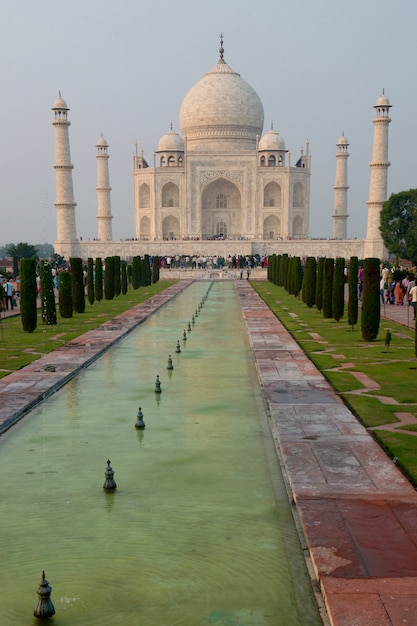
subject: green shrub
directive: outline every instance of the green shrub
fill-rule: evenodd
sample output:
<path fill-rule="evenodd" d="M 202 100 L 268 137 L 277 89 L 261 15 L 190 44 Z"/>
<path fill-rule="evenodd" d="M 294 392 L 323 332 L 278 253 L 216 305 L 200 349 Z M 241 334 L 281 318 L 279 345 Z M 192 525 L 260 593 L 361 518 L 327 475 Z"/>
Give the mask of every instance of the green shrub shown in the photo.
<path fill-rule="evenodd" d="M 380 319 L 380 290 L 379 286 L 380 278 L 380 260 L 376 258 L 368 258 L 364 260 L 364 270 L 363 293 L 362 307 L 361 324 L 362 336 L 365 341 L 371 341 L 375 340 L 378 334 Z"/>
<path fill-rule="evenodd" d="M 323 317 L 327 319 L 332 317 L 332 308 L 333 286 L 334 264 L 334 258 L 326 258 L 324 263 L 323 286 L 323 300 L 322 304 L 323 312 Z"/>
<path fill-rule="evenodd" d="M 127 292 L 128 287 L 127 272 L 127 267 L 125 262 L 122 262 L 121 267 L 121 292 L 124 296 Z"/>
<path fill-rule="evenodd" d="M 324 273 L 325 257 L 321 257 L 318 259 L 317 268 L 316 290 L 315 303 L 318 311 L 322 311 L 323 305 L 323 295 Z"/>
<path fill-rule="evenodd" d="M 106 257 L 105 262 L 104 287 L 104 296 L 106 300 L 112 300 L 115 296 L 114 273 L 114 257 Z"/>
<path fill-rule="evenodd" d="M 102 261 L 101 257 L 97 257 L 95 264 L 94 287 L 94 292 L 95 298 L 99 303 L 103 298 L 103 268 Z"/>
<path fill-rule="evenodd" d="M 152 284 L 156 284 L 159 280 L 160 272 L 159 273 L 160 265 L 160 258 L 157 254 L 153 257 L 152 264 Z"/>
<path fill-rule="evenodd" d="M 59 273 L 59 310 L 61 317 L 66 318 L 72 318 L 73 312 L 72 289 L 71 273 L 67 271 L 64 271 Z"/>
<path fill-rule="evenodd" d="M 32 258 L 33 259 L 21 259 L 21 270 L 20 277 L 21 281 L 20 286 L 20 300 L 21 318 L 23 330 L 30 333 L 36 329 L 37 323 L 37 304 L 36 281 L 36 259 Z"/>
<path fill-rule="evenodd" d="M 83 264 L 81 258 L 74 257 L 70 259 L 70 268 L 71 274 L 72 290 L 73 310 L 78 313 L 83 313 L 85 310 L 85 300 L 84 279 Z"/>
<path fill-rule="evenodd" d="M 87 297 L 90 304 L 92 306 L 95 300 L 94 277 L 94 265 L 93 258 L 88 258 L 87 265 Z"/>
<path fill-rule="evenodd" d="M 344 316 L 344 294 L 345 276 L 344 272 L 345 266 L 345 259 L 338 257 L 336 260 L 334 267 L 332 298 L 332 314 L 334 319 L 338 321 Z"/>
<path fill-rule="evenodd" d="M 53 325 L 57 323 L 56 307 L 52 273 L 51 266 L 47 260 L 42 260 L 40 264 L 41 301 L 41 309 L 42 323 L 48 325 Z"/>
<path fill-rule="evenodd" d="M 304 301 L 307 306 L 311 308 L 315 305 L 316 289 L 317 263 L 315 257 L 308 257 L 306 261 L 303 284 L 304 286 Z"/>
<path fill-rule="evenodd" d="M 113 259 L 114 284 L 114 292 L 115 296 L 119 296 L 121 292 L 121 273 L 120 260 L 120 256 L 114 256 Z"/>
<path fill-rule="evenodd" d="M 350 258 L 349 266 L 348 285 L 348 324 L 353 327 L 357 324 L 358 318 L 358 272 L 359 268 L 358 257 L 354 256 Z"/>

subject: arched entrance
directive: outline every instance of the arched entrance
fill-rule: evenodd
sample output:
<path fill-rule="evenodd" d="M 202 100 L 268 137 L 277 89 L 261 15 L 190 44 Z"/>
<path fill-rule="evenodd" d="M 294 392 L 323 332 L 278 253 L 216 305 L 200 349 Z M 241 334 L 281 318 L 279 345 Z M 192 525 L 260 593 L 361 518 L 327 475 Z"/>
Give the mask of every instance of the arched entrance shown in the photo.
<path fill-rule="evenodd" d="M 169 216 L 164 219 L 162 224 L 163 238 L 165 240 L 175 240 L 180 238 L 180 228 L 178 219 L 174 216 Z"/>
<path fill-rule="evenodd" d="M 264 221 L 263 228 L 263 239 L 269 239 L 273 240 L 280 236 L 281 232 L 281 228 L 280 221 L 278 217 L 273 215 L 269 215 Z"/>
<path fill-rule="evenodd" d="M 237 186 L 224 178 L 220 178 L 207 185 L 202 194 L 202 232 L 203 238 L 223 238 L 227 236 L 242 236 L 241 194 Z"/>

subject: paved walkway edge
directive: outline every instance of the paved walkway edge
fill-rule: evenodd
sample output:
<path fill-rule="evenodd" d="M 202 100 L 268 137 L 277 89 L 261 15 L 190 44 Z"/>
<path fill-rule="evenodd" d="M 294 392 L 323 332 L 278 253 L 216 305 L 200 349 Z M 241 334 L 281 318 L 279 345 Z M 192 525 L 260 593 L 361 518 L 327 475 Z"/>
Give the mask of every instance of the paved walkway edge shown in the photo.
<path fill-rule="evenodd" d="M 170 300 L 174 298 L 193 281 L 180 281 L 158 294 L 124 312 L 94 329 L 82 335 L 54 351 L 47 354 L 21 369 L 8 375 L 0 380 L 0 436 L 20 420 L 43 400 L 53 394 L 79 373 L 83 369 L 87 367 L 102 355 L 110 347 L 118 342 Z"/>
<path fill-rule="evenodd" d="M 417 494 L 410 484 L 343 403 L 321 374 L 247 281 L 237 281 L 236 286 L 259 378 L 269 410 L 272 435 L 287 481 L 290 498 L 294 503 L 313 570 L 313 576 L 320 588 L 327 612 L 327 618 L 332 626 L 384 626 L 417 625 Z"/>

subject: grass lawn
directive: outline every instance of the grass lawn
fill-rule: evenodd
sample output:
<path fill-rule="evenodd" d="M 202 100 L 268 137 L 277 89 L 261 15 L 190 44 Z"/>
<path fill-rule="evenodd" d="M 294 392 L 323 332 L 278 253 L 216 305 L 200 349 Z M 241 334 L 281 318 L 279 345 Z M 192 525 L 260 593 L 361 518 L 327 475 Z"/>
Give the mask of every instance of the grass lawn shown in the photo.
<path fill-rule="evenodd" d="M 57 325 L 43 325 L 39 311 L 37 328 L 31 333 L 23 332 L 20 315 L 1 319 L 0 330 L 0 378 L 27 365 L 45 354 L 54 350 L 84 333 L 95 328 L 123 312 L 144 301 L 172 285 L 176 281 L 160 281 L 148 287 L 142 287 L 137 290 L 131 290 L 125 295 L 120 295 L 112 300 L 102 300 L 91 305 L 86 301 L 85 313 L 80 314 L 74 313 L 72 318 L 65 319 L 60 316 L 57 306 Z"/>
<path fill-rule="evenodd" d="M 417 360 L 414 350 L 414 330 L 381 318 L 378 339 L 373 342 L 365 342 L 362 338 L 360 327 L 360 312 L 357 326 L 352 330 L 344 319 L 337 323 L 334 319 L 326 319 L 315 307 L 309 308 L 299 299 L 288 294 L 285 289 L 268 282 L 254 281 L 252 285 L 299 344 L 362 424 L 367 428 L 397 424 L 397 431 L 377 430 L 371 431 L 374 437 L 392 458 L 397 457 L 397 464 L 413 484 L 417 487 L 417 403 L 415 393 Z M 366 388 L 352 373 L 363 373 L 379 386 L 356 395 L 350 392 Z M 396 413 L 409 412 L 416 418 L 416 425 L 401 426 Z M 392 338 L 389 351 L 384 343 L 387 329 L 391 330 Z"/>

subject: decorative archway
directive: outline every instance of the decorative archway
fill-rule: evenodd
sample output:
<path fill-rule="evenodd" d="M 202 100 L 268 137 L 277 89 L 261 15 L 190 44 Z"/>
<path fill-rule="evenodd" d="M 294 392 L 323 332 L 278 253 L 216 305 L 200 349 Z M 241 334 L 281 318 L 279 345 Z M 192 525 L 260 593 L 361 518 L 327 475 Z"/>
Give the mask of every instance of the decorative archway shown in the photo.
<path fill-rule="evenodd" d="M 162 191 L 162 207 L 179 207 L 179 189 L 177 185 L 171 182 L 169 182 L 163 186 Z"/>
<path fill-rule="evenodd" d="M 293 192 L 293 206 L 296 207 L 303 207 L 304 205 L 304 189 L 302 183 L 298 182 L 294 185 Z"/>
<path fill-rule="evenodd" d="M 168 216 L 163 220 L 162 227 L 163 240 L 175 240 L 180 238 L 180 229 L 179 220 L 174 216 Z"/>
<path fill-rule="evenodd" d="M 149 186 L 145 183 L 140 186 L 139 193 L 139 207 L 142 208 L 149 208 L 150 206 L 150 190 Z"/>
<path fill-rule="evenodd" d="M 265 186 L 264 191 L 264 207 L 280 207 L 282 200 L 281 187 L 278 183 L 274 182 L 270 182 Z"/>
<path fill-rule="evenodd" d="M 148 240 L 150 238 L 151 230 L 151 225 L 149 217 L 145 216 L 141 218 L 140 223 L 140 239 Z"/>
<path fill-rule="evenodd" d="M 303 220 L 301 216 L 298 215 L 294 217 L 293 222 L 293 237 L 296 238 L 301 238 L 303 235 Z"/>
<path fill-rule="evenodd" d="M 275 239 L 281 235 L 281 225 L 280 221 L 278 217 L 274 215 L 271 215 L 264 219 L 263 228 L 263 239 Z"/>
<path fill-rule="evenodd" d="M 218 225 L 222 224 L 227 230 L 228 236 L 240 236 L 242 232 L 241 195 L 239 188 L 232 182 L 223 178 L 220 178 L 213 181 L 206 186 L 202 193 L 202 233 L 203 237 L 216 237 L 221 236 L 218 230 Z M 223 237 L 227 233 L 223 233 Z"/>

